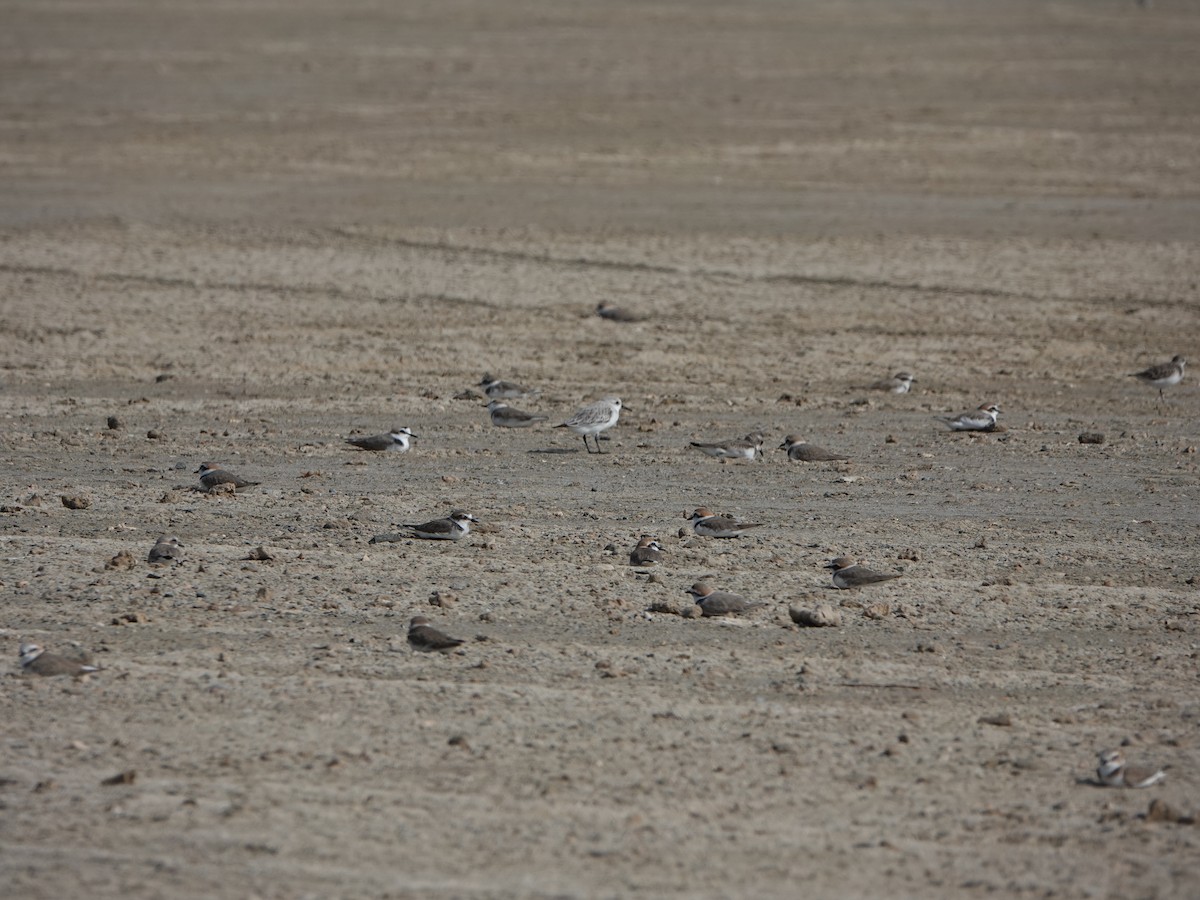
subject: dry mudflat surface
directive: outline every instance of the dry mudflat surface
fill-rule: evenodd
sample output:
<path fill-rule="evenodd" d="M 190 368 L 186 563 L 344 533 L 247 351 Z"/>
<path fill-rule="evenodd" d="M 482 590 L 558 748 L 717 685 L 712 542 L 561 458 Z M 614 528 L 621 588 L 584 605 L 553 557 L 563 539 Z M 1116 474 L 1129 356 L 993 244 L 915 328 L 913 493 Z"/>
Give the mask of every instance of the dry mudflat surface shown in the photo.
<path fill-rule="evenodd" d="M 1186 2 L 802 3 L 156 3 L 9 3 L 0 44 L 0 460 L 0 636 L 10 664 L 0 680 L 0 882 L 11 897 L 1194 897 L 1200 880 L 1200 828 L 1146 818 L 1151 800 L 1200 811 L 1200 392 L 1192 375 L 1160 398 L 1127 374 L 1179 353 L 1200 363 L 1200 12 Z M 599 456 L 564 429 L 493 429 L 475 385 L 486 370 L 542 389 L 525 407 L 559 421 L 587 400 L 615 394 L 628 406 Z M 91 652 L 104 671 L 81 681 L 18 674 L 21 641 Z M 1166 783 L 1139 792 L 1092 785 L 1096 751 L 1121 745 L 1134 762 L 1169 766 Z M 686 588 L 701 578 L 765 603 L 737 620 L 688 618 Z M 370 541 L 457 506 L 481 521 L 463 542 Z M 903 577 L 859 592 L 833 590 L 822 563 L 843 552 Z M 736 541 L 695 538 L 681 516 L 701 504 L 763 525 Z M 417 613 L 467 642 L 450 655 L 412 653 L 405 629 Z M 764 459 L 722 464 L 688 444 L 764 432 Z M 1003 431 L 954 435 L 933 417 L 996 401 Z M 366 454 L 343 442 L 400 424 L 419 435 L 408 454 Z M 193 471 L 209 460 L 260 483 L 235 495 L 198 493 Z M 795 464 L 774 448 L 790 432 L 851 456 L 843 463 Z M 827 602 L 842 614 L 839 628 L 799 629 L 788 612 Z M 640 534 L 658 536 L 666 559 L 651 571 L 625 564 Z M 166 532 L 187 546 L 181 563 L 152 568 L 145 553 Z M 919 378 L 907 396 L 863 387 L 902 368 Z M 601 300 L 637 311 L 642 321 L 614 324 L 591 314 Z"/>

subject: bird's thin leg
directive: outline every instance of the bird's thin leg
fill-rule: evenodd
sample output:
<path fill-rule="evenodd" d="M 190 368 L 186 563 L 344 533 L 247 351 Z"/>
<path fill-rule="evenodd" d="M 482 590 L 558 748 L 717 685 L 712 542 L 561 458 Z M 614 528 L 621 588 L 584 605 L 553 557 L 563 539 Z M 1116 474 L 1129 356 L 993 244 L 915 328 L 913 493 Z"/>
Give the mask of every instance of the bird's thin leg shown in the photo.
<path fill-rule="evenodd" d="M 585 433 L 582 437 L 585 447 L 586 452 L 590 454 L 593 452 L 587 440 L 587 436 Z"/>

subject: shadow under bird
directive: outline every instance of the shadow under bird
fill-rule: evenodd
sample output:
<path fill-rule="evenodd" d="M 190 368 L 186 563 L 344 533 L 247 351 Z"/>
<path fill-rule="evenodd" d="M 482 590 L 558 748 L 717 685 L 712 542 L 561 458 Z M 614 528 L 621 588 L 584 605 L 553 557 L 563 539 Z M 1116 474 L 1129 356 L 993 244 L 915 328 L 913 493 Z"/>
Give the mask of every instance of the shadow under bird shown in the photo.
<path fill-rule="evenodd" d="M 1170 362 L 1163 363 L 1152 366 L 1140 372 L 1130 374 L 1130 376 L 1159 389 L 1160 400 L 1165 401 L 1164 388 L 1179 384 L 1183 379 L 1187 360 L 1177 354 Z"/>
<path fill-rule="evenodd" d="M 408 427 L 400 427 L 386 433 L 362 437 L 347 438 L 345 442 L 365 451 L 378 452 L 407 452 L 410 448 L 412 439 L 417 437 Z"/>
<path fill-rule="evenodd" d="M 762 447 L 765 437 L 760 433 L 757 432 L 745 435 L 742 439 L 725 442 L 690 442 L 691 446 L 699 450 L 706 455 L 724 459 L 745 459 L 752 460 L 762 455 Z"/>
<path fill-rule="evenodd" d="M 715 515 L 711 510 L 706 507 L 696 508 L 690 516 L 685 516 L 692 524 L 694 532 L 700 537 L 727 538 L 736 538 L 749 529 L 762 527 L 762 523 L 749 523 L 741 522 L 732 517 Z"/>
<path fill-rule="evenodd" d="M 716 590 L 704 582 L 698 582 L 684 590 L 691 595 L 705 617 L 734 615 L 766 605 L 759 601 L 752 601 L 732 592 Z"/>
<path fill-rule="evenodd" d="M 553 427 L 560 428 L 565 427 L 582 436 L 587 452 L 603 453 L 599 444 L 599 434 L 617 424 L 622 406 L 621 399 L 614 397 L 608 397 L 581 408 L 565 421 Z M 587 439 L 590 434 L 595 438 L 596 450 L 592 451 Z"/>
<path fill-rule="evenodd" d="M 855 560 L 849 557 L 841 556 L 830 561 L 824 567 L 833 571 L 832 582 L 835 587 L 841 589 L 851 589 L 892 580 L 900 577 L 901 573 L 884 573 L 856 564 Z"/>
<path fill-rule="evenodd" d="M 202 489 L 206 492 L 210 492 L 223 485 L 231 485 L 235 491 L 245 487 L 258 485 L 262 482 L 245 480 L 213 463 L 202 463 L 194 474 L 198 474 Z"/>
<path fill-rule="evenodd" d="M 967 411 L 951 417 L 936 416 L 935 418 L 946 423 L 953 431 L 991 431 L 995 429 L 1000 409 L 995 403 L 984 403 L 974 410 Z"/>
<path fill-rule="evenodd" d="M 548 417 L 531 413 L 512 407 L 500 400 L 491 400 L 487 406 L 491 422 L 494 426 L 508 428 L 523 428 L 530 427 L 540 422 L 548 421 Z"/>
<path fill-rule="evenodd" d="M 527 388 L 515 383 L 493 378 L 489 373 L 485 373 L 479 384 L 486 396 L 490 399 L 516 399 L 528 397 L 534 397 L 541 393 L 540 390 Z"/>
<path fill-rule="evenodd" d="M 456 648 L 465 643 L 464 639 L 452 637 L 433 627 L 426 616 L 415 616 L 410 620 L 407 638 L 408 642 L 414 649 L 425 652 L 447 652 Z"/>
<path fill-rule="evenodd" d="M 642 535 L 630 554 L 629 563 L 632 566 L 652 565 L 661 561 L 663 557 L 663 549 L 657 540 L 649 535 Z"/>
<path fill-rule="evenodd" d="M 798 435 L 793 434 L 785 437 L 779 448 L 785 450 L 792 461 L 816 462 L 845 461 L 851 457 L 809 443 Z"/>
<path fill-rule="evenodd" d="M 184 546 L 175 535 L 161 535 L 149 552 L 147 559 L 150 564 L 165 563 L 182 558 Z"/>
<path fill-rule="evenodd" d="M 471 523 L 478 524 L 479 520 L 471 514 L 460 509 L 454 509 L 444 518 L 432 520 L 421 524 L 405 524 L 404 527 L 409 529 L 412 537 L 434 540 L 462 540 L 469 532 Z"/>
<path fill-rule="evenodd" d="M 22 643 L 19 648 L 20 664 L 23 672 L 46 677 L 63 676 L 78 677 L 100 671 L 100 667 L 86 661 L 46 651 L 35 643 Z"/>

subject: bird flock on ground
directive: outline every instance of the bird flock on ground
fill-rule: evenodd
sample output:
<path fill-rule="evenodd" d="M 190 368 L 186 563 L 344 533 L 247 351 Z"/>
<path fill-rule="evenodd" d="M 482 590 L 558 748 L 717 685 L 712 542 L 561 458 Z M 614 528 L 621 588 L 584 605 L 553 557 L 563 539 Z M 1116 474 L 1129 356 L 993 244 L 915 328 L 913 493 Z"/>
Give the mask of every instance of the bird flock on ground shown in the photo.
<path fill-rule="evenodd" d="M 478 385 L 487 399 L 486 407 L 492 425 L 502 428 L 530 428 L 549 421 L 550 417 L 513 407 L 508 400 L 535 400 L 542 392 L 485 374 Z M 621 399 L 609 396 L 583 406 L 555 426 L 581 436 L 587 454 L 602 454 L 601 435 L 618 423 L 623 406 Z M 85 653 L 57 654 L 30 641 L 19 646 L 19 665 L 24 674 L 81 678 L 102 670 Z M 444 517 L 405 526 L 405 534 L 375 536 L 370 543 L 414 539 L 460 541 L 480 519 L 463 509 L 453 509 Z M 1116 787 L 1149 787 L 1165 779 L 1164 769 L 1129 767 L 1120 749 L 1101 751 L 1095 784 Z M 698 581 L 685 589 L 701 617 L 732 617 L 767 605 Z M 902 573 L 877 571 L 842 555 L 827 562 L 834 589 L 851 590 L 899 579 Z M 733 540 L 764 524 L 739 521 L 736 517 L 717 514 L 705 506 L 685 515 L 697 537 Z M 757 431 L 729 441 L 689 442 L 699 452 L 716 459 L 752 461 L 761 457 L 765 436 Z M 459 651 L 465 641 L 436 629 L 425 615 L 411 618 L 406 640 L 415 651 L 441 653 Z M 418 436 L 407 427 L 396 427 L 386 433 L 347 438 L 345 444 L 369 453 L 408 452 Z M 935 418 L 958 432 L 989 432 L 998 430 L 999 405 L 986 401 L 973 410 Z M 231 493 L 261 484 L 241 477 L 207 461 L 196 469 L 200 492 Z M 810 443 L 798 434 L 788 434 L 779 446 L 791 461 L 810 463 L 849 461 L 849 456 Z M 1177 354 L 1168 362 L 1154 365 L 1129 376 L 1158 389 L 1160 402 L 1165 402 L 1164 389 L 1181 383 L 1187 361 Z M 630 553 L 629 565 L 648 568 L 664 560 L 664 549 L 655 536 L 643 533 Z M 185 547 L 174 534 L 160 536 L 146 557 L 154 566 L 181 561 Z M 907 394 L 917 379 L 907 371 L 868 384 L 870 390 Z M 640 322 L 639 316 L 602 302 L 595 311 L 599 317 L 617 322 Z M 794 621 L 804 624 L 828 624 L 818 612 L 791 613 Z"/>

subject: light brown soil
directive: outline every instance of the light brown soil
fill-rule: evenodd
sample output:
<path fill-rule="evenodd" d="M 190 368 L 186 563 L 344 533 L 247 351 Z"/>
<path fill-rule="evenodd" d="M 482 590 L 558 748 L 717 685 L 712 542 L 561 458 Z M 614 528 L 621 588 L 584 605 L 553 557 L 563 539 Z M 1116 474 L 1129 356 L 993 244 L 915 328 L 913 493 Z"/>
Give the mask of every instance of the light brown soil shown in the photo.
<path fill-rule="evenodd" d="M 1200 829 L 1141 818 L 1154 797 L 1192 814 L 1200 807 L 1199 392 L 1191 375 L 1163 403 L 1128 373 L 1179 354 L 1200 360 L 1200 15 L 1190 3 L 1074 2 L 577 3 L 469 0 L 447 3 L 117 3 L 10 5 L 0 41 L 0 351 L 4 360 L 0 564 L 8 674 L 0 679 L 0 881 L 9 897 L 1193 897 L 1200 879 Z M 560 420 L 586 401 L 612 393 L 628 406 L 600 457 L 563 429 L 496 430 L 472 388 L 485 370 L 542 388 L 524 407 Z M 83 682 L 18 675 L 19 642 L 91 650 L 105 670 Z M 1166 784 L 1139 792 L 1090 785 L 1097 751 L 1124 743 L 1134 761 L 1170 766 Z M 699 577 L 768 604 L 735 621 L 676 616 Z M 368 541 L 458 505 L 483 522 L 464 542 Z M 822 563 L 843 552 L 904 577 L 860 593 L 834 591 Z M 766 525 L 736 541 L 695 539 L 681 516 L 701 504 Z M 765 460 L 721 464 L 688 444 L 764 431 Z M 413 614 L 469 641 L 457 655 L 413 654 L 404 639 Z M 774 446 L 793 431 L 853 457 L 849 464 L 791 464 Z M 198 494 L 193 470 L 209 460 L 262 483 L 235 496 Z M 361 454 L 342 439 L 399 425 L 419 435 L 410 454 Z M 935 417 L 997 401 L 1003 432 L 952 435 Z M 624 564 L 639 534 L 658 535 L 668 559 L 653 573 Z M 796 629 L 787 609 L 838 605 L 841 628 Z M 163 532 L 187 545 L 184 563 L 152 569 L 145 554 Z M 920 379 L 909 396 L 872 393 L 862 386 L 904 368 Z M 603 300 L 647 317 L 624 325 L 591 315 Z M 133 568 L 104 568 L 122 550 Z"/>

